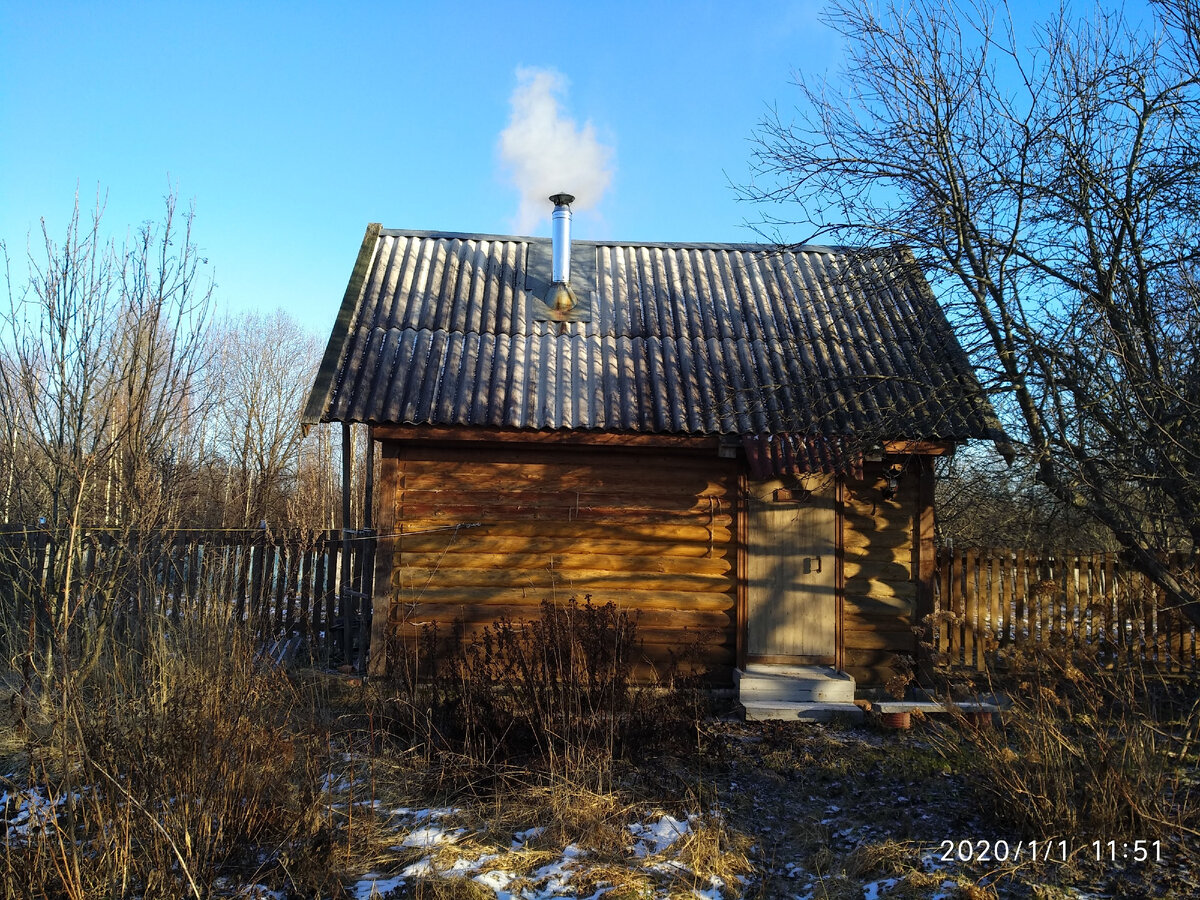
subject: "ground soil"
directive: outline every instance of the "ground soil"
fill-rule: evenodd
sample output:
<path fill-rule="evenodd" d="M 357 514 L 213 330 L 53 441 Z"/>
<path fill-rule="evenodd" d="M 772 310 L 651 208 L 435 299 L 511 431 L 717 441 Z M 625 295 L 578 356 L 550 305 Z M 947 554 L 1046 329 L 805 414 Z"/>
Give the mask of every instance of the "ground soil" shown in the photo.
<path fill-rule="evenodd" d="M 708 776 L 728 825 L 753 839 L 760 876 L 751 891 L 762 897 L 1040 897 L 1200 897 L 1200 853 L 1195 842 L 1169 833 L 1145 835 L 1146 840 L 1162 840 L 1162 860 L 1143 863 L 1095 860 L 1094 835 L 1017 834 L 1003 827 L 971 780 L 969 761 L 949 757 L 937 723 L 918 720 L 909 731 L 894 731 L 872 723 L 851 727 L 787 723 L 724 723 L 713 732 L 714 757 Z M 1024 857 L 1018 862 L 977 859 L 985 845 L 993 849 L 1000 840 L 1010 856 L 1021 843 Z M 1030 841 L 1049 849 L 1050 860 L 1031 860 Z M 956 859 L 963 850 L 971 862 Z"/>

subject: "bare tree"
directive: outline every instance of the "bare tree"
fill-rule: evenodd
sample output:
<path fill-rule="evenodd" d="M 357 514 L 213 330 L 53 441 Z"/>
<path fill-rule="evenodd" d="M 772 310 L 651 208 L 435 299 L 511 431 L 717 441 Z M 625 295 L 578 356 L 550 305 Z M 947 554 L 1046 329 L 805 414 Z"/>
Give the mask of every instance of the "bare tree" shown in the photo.
<path fill-rule="evenodd" d="M 102 204 L 84 217 L 77 202 L 62 242 L 54 240 L 43 222 L 41 248 L 28 253 L 28 278 L 22 283 L 8 278 L 8 305 L 0 315 L 0 409 L 4 419 L 4 439 L 12 454 L 5 490 L 5 515 L 12 515 L 18 482 L 22 489 L 23 514 L 41 519 L 50 543 L 45 572 L 37 572 L 38 645 L 25 649 L 29 667 L 42 660 L 44 677 L 61 670 L 53 659 L 95 660 L 104 646 L 116 609 L 129 595 L 120 585 L 136 573 L 133 533 L 168 525 L 177 484 L 171 477 L 170 458 L 198 401 L 198 380 L 206 361 L 205 328 L 212 286 L 199 278 L 202 263 L 191 240 L 191 214 L 177 218 L 175 198 L 168 196 L 162 221 L 145 224 L 122 246 L 102 236 Z M 101 523 L 124 533 L 119 552 L 111 553 L 102 571 L 92 555 L 87 588 L 81 586 L 84 529 Z M 91 617 L 92 627 L 80 627 L 83 616 Z"/>
<path fill-rule="evenodd" d="M 301 448 L 300 412 L 322 351 L 317 336 L 302 327 L 281 309 L 267 314 L 247 314 L 221 322 L 214 340 L 219 359 L 210 390 L 220 398 L 215 417 L 217 446 L 227 465 L 226 525 L 257 525 L 262 521 L 280 522 L 288 518 L 288 500 L 294 491 Z"/>
<path fill-rule="evenodd" d="M 43 515 L 54 528 L 82 506 L 89 480 L 95 473 L 99 452 L 110 447 L 103 397 L 113 390 L 112 361 L 103 350 L 113 327 L 116 261 L 99 234 L 101 210 L 98 206 L 87 224 L 81 218 L 78 199 L 63 243 L 59 246 L 42 226 L 44 258 L 29 252 L 29 280 L 18 293 L 9 279 L 9 306 L 6 317 L 7 365 L 3 369 L 5 408 L 9 429 L 38 449 L 38 458 L 26 476 L 41 482 L 46 505 Z"/>
<path fill-rule="evenodd" d="M 120 280 L 121 305 L 111 351 L 116 370 L 117 393 L 114 399 L 114 433 L 122 437 L 112 460 L 119 488 L 119 520 L 129 521 L 135 508 L 143 519 L 151 508 L 165 519 L 173 518 L 179 494 L 188 487 L 179 478 L 195 457 L 194 439 L 213 399 L 202 390 L 203 376 L 213 357 L 207 333 L 211 308 L 211 284 L 200 286 L 196 280 L 199 260 L 191 238 L 191 216 L 187 215 L 182 234 L 176 234 L 175 200 L 168 196 L 163 222 L 158 226 L 143 225 L 122 257 Z"/>
<path fill-rule="evenodd" d="M 1022 456 L 1009 465 L 987 447 L 968 447 L 951 456 L 939 458 L 935 501 L 937 508 L 936 533 L 940 545 L 947 548 L 1032 549 L 1050 553 L 1068 548 L 1079 551 L 1108 552 L 1119 550 L 1110 532 L 1081 510 L 1059 501 L 1037 478 L 1037 472 Z"/>
<path fill-rule="evenodd" d="M 199 377 L 207 361 L 205 334 L 212 286 L 198 282 L 200 262 L 191 238 L 191 213 L 178 223 L 175 197 L 167 196 L 162 222 L 144 224 L 129 243 L 120 247 L 102 237 L 100 203 L 85 222 L 77 202 L 63 242 L 57 243 L 43 226 L 41 252 L 29 252 L 29 279 L 17 290 L 9 277 L 9 306 L 2 320 L 5 366 L 0 367 L 0 406 L 9 443 L 31 448 L 26 478 L 40 482 L 43 516 L 52 530 L 83 520 L 124 524 L 135 516 L 145 525 L 151 512 L 160 513 L 170 486 L 161 477 L 182 433 L 184 420 L 197 414 Z"/>
<path fill-rule="evenodd" d="M 1161 0 L 1150 24 L 1129 23 L 1119 12 L 1101 10 L 1079 21 L 1064 9 L 1023 35 L 1006 10 L 922 0 L 878 7 L 863 0 L 835 0 L 827 19 L 845 38 L 847 66 L 835 82 L 798 79 L 801 101 L 795 121 L 771 114 L 755 134 L 755 180 L 743 195 L 784 209 L 765 221 L 773 227 L 801 225 L 852 246 L 902 245 L 912 249 L 952 316 L 1014 439 L 1050 494 L 1106 526 L 1131 561 L 1158 583 L 1193 622 L 1200 623 L 1200 586 L 1168 568 L 1164 552 L 1200 548 L 1200 294 L 1195 283 L 1200 247 L 1200 21 L 1195 0 Z"/>

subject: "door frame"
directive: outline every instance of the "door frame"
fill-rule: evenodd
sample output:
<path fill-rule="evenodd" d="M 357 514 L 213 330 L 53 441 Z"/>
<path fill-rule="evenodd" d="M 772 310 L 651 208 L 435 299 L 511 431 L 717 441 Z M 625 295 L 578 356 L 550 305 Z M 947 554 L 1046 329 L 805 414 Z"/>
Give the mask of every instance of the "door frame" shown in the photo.
<path fill-rule="evenodd" d="M 745 470 L 739 473 L 736 523 L 737 563 L 736 593 L 736 666 L 744 671 L 748 663 L 747 634 L 749 603 L 749 585 L 748 581 L 750 477 Z M 834 593 L 835 605 L 834 650 L 834 667 L 839 670 L 845 670 L 845 622 L 844 511 L 845 489 L 844 477 L 839 474 L 834 478 Z M 802 657 L 783 657 L 755 656 L 752 662 L 790 664 L 805 664 Z"/>

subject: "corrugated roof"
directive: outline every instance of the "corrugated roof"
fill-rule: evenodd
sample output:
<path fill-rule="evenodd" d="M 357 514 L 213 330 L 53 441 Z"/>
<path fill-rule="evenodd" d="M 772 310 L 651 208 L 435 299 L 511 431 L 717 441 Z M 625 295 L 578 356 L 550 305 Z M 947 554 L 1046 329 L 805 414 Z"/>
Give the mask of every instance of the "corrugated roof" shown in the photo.
<path fill-rule="evenodd" d="M 522 237 L 399 231 L 370 227 L 304 416 L 305 420 L 694 434 L 877 435 L 880 439 L 1002 438 L 1001 430 L 945 317 L 911 259 L 894 253 L 865 253 L 817 247 L 782 249 L 765 245 L 643 244 L 574 241 L 572 271 L 583 272 L 582 283 L 571 282 L 589 306 L 590 321 L 563 324 L 535 319 L 539 285 L 547 282 L 548 241 Z"/>

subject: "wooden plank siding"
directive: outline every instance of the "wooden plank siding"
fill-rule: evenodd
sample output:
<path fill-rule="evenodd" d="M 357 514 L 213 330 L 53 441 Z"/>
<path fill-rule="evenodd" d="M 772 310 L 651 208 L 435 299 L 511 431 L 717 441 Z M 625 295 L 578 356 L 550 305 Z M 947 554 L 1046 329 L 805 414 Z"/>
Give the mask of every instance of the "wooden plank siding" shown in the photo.
<path fill-rule="evenodd" d="M 728 682 L 734 661 L 736 633 L 737 469 L 734 461 L 677 448 L 640 448 L 384 441 L 380 477 L 381 490 L 374 645 L 399 654 L 421 627 L 434 624 L 445 635 L 460 621 L 468 638 L 501 615 L 520 621 L 536 617 L 542 600 L 612 602 L 636 615 L 648 668 L 665 673 L 672 656 L 692 646 L 717 681 Z M 375 654 L 376 673 L 397 662 Z"/>
<path fill-rule="evenodd" d="M 449 434 L 405 440 L 399 432 L 384 440 L 379 484 L 381 495 L 373 645 L 403 654 L 423 627 L 435 625 L 444 636 L 460 622 L 468 638 L 501 616 L 519 620 L 535 617 L 542 601 L 590 597 L 597 603 L 612 601 L 637 613 L 650 664 L 662 669 L 671 653 L 700 642 L 715 683 L 729 684 L 732 667 L 746 654 L 747 593 L 749 589 L 745 503 L 752 486 L 737 461 L 717 457 L 713 447 L 655 446 L 647 441 L 589 445 L 574 434 L 571 442 L 459 441 Z M 897 654 L 915 655 L 918 600 L 933 609 L 932 467 L 925 457 L 910 457 L 896 499 L 882 499 L 887 465 L 868 462 L 862 480 L 840 480 L 836 486 L 837 544 L 834 558 L 837 631 L 836 661 L 863 682 L 880 683 L 894 674 Z M 374 654 L 376 675 L 389 671 L 385 654 Z"/>

